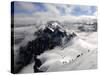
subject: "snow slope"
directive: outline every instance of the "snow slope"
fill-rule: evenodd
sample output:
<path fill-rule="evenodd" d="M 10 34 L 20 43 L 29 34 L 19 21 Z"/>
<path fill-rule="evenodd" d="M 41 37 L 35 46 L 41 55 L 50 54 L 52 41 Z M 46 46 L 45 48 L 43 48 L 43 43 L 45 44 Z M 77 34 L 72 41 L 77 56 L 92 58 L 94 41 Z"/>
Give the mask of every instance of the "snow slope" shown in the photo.
<path fill-rule="evenodd" d="M 64 49 L 58 48 L 53 49 L 55 50 L 49 51 L 48 51 L 44 53 L 37 57 L 43 62 L 41 63 L 43 63 L 39 69 L 43 71 L 59 71 L 74 70 L 89 69 L 93 68 L 93 69 L 97 67 L 97 50 L 96 52 L 97 47 L 94 45 L 83 40 L 78 37 L 76 37 L 70 41 Z M 92 36 L 96 34 L 92 33 L 91 36 Z"/>

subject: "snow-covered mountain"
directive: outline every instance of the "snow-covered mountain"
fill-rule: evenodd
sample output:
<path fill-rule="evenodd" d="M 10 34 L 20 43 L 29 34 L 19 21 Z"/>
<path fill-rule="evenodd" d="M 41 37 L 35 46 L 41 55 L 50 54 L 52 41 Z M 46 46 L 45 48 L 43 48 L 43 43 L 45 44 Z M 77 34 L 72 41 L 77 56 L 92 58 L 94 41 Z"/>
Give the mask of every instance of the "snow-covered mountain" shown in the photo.
<path fill-rule="evenodd" d="M 78 68 L 78 67 L 74 67 L 76 64 L 74 63 L 77 63 L 77 66 L 78 66 L 78 63 L 82 63 L 80 68 L 79 66 L 79 70 L 80 69 L 85 69 L 85 68 L 81 66 L 84 65 L 84 63 L 80 62 L 85 60 L 86 63 L 85 64 L 86 65 L 89 67 L 87 69 L 93 65 L 96 67 L 96 53 L 93 52 L 95 52 L 97 48 L 96 43 L 96 40 L 91 40 L 94 39 L 95 39 L 97 34 L 96 33 L 96 32 L 89 33 L 87 32 L 83 32 L 85 33 L 79 32 L 79 33 L 73 30 L 73 31 L 68 30 L 62 26 L 62 22 L 60 25 L 59 22 L 53 21 L 54 22 L 50 21 L 49 20 L 49 24 L 43 24 L 36 29 L 35 28 L 27 29 L 28 33 L 28 37 L 25 37 L 25 40 L 21 42 L 26 43 L 25 41 L 28 41 L 26 45 L 22 45 L 22 47 L 20 46 L 18 53 L 20 53 L 17 59 L 18 59 L 15 63 L 16 69 L 20 69 L 23 68 L 20 72 L 27 70 L 26 72 L 30 72 L 29 70 L 33 68 L 33 70 L 30 70 L 33 72 L 34 69 L 35 73 L 38 68 L 38 71 L 59 71 L 63 70 L 64 71 L 74 69 L 72 68 L 78 69 Z M 35 60 L 30 63 L 31 59 L 33 59 L 34 54 L 36 54 L 37 55 L 36 60 Z M 94 60 L 86 60 L 87 56 L 89 58 L 94 58 Z M 31 35 L 34 39 L 29 41 Z M 34 68 L 32 67 L 37 66 L 39 67 Z M 40 61 L 41 63 L 38 66 L 38 64 Z M 96 44 L 92 44 L 93 43 L 94 43 Z M 27 58 L 26 56 L 27 53 Z M 92 61 L 93 63 L 90 62 Z M 36 62 L 35 64 L 33 63 Z M 62 67 L 65 66 L 64 68 Z M 33 33 L 34 31 L 34 35 Z M 94 68 L 93 66 L 92 68 Z M 24 28 L 25 30 L 25 27 Z M 30 32 L 30 35 L 29 34 Z M 18 63 L 20 64 L 17 64 Z M 68 66 L 69 65 L 71 66 Z"/>

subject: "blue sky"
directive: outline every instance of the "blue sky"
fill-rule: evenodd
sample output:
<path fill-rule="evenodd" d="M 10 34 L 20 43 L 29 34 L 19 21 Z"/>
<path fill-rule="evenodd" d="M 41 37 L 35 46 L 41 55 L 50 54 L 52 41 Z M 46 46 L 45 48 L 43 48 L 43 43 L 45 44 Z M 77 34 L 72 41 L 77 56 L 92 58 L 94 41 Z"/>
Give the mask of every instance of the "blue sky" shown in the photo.
<path fill-rule="evenodd" d="M 97 7 L 95 6 L 90 6 L 76 5 L 61 4 L 50 4 L 38 3 L 24 2 L 14 2 L 14 6 L 10 7 L 13 8 L 14 8 L 14 14 L 24 14 L 33 15 L 37 13 L 42 13 L 40 12 L 44 13 L 48 13 L 55 14 L 62 16 L 71 15 L 76 16 L 80 16 L 84 15 L 89 16 L 93 16 L 97 11 Z"/>

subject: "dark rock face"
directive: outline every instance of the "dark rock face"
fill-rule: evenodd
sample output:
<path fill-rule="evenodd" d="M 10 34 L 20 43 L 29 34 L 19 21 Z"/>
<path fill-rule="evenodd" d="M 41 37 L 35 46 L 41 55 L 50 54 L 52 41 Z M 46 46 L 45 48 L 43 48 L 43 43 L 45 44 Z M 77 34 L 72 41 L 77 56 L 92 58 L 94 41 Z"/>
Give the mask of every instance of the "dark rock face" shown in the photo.
<path fill-rule="evenodd" d="M 35 40 L 34 41 L 34 49 L 33 47 L 34 52 L 32 52 L 36 55 L 39 55 L 47 50 L 51 50 L 55 48 L 57 46 L 61 46 L 62 42 L 62 38 L 67 35 L 66 34 L 65 32 L 61 32 L 58 30 L 56 30 L 53 32 L 47 28 L 45 29 L 43 30 L 45 31 L 38 32 L 35 34 L 39 37 Z M 37 72 L 42 72 L 38 70 L 38 66 L 39 68 L 42 64 L 40 60 L 39 60 L 35 57 L 36 60 L 35 61 L 34 71 Z M 42 35 L 41 36 L 41 34 L 42 34 Z M 36 47 L 37 47 L 37 48 L 36 49 Z M 36 50 L 36 51 L 35 52 L 35 50 Z M 40 63 L 40 64 L 39 65 L 39 63 Z"/>
<path fill-rule="evenodd" d="M 39 55 L 47 50 L 51 50 L 55 48 L 57 46 L 61 46 L 62 44 L 62 38 L 65 37 L 66 37 L 66 43 L 69 39 L 70 40 L 71 37 L 74 37 L 72 36 L 76 34 L 74 34 L 69 36 L 67 35 L 65 31 L 63 31 L 63 32 L 58 29 L 60 28 L 55 28 L 54 31 L 50 30 L 47 26 L 44 30 L 39 29 L 34 35 L 38 37 L 36 39 L 29 42 L 28 43 L 25 47 L 20 47 L 19 52 L 19 61 L 16 63 L 19 65 L 21 65 L 19 69 L 15 70 L 15 73 L 18 73 L 22 67 L 30 63 L 31 60 L 34 56 L 35 65 L 33 66 L 34 70 L 34 72 L 43 72 L 38 70 L 38 69 L 42 64 L 40 60 L 38 58 L 37 60 L 37 55 Z"/>

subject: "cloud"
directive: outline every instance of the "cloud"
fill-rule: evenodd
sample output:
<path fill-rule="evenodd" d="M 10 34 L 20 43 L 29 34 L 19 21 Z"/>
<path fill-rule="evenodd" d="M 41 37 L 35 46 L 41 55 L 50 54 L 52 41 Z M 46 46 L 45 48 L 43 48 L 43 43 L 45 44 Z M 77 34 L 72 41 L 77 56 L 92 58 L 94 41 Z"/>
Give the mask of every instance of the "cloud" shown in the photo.
<path fill-rule="evenodd" d="M 14 14 L 24 13 L 28 14 L 32 13 L 34 8 L 35 8 L 32 3 L 28 2 L 14 2 Z M 34 11 L 35 11 L 35 10 L 34 9 Z"/>
<path fill-rule="evenodd" d="M 92 16 L 96 11 L 97 11 L 95 6 L 75 6 L 72 11 L 71 14 L 74 15 L 80 16 L 83 15 L 88 15 L 86 16 L 90 15 Z"/>
<path fill-rule="evenodd" d="M 97 11 L 93 13 L 93 16 L 97 17 L 98 13 Z"/>
<path fill-rule="evenodd" d="M 51 12 L 49 13 L 60 15 L 60 14 L 59 10 L 55 7 L 55 4 L 44 4 L 44 5 L 47 9 L 48 11 L 46 12 Z"/>
<path fill-rule="evenodd" d="M 16 2 L 15 5 L 16 11 L 15 11 L 16 13 L 14 15 L 14 20 L 15 22 L 13 23 L 18 24 L 32 24 L 36 22 L 46 21 L 51 20 L 57 20 L 62 21 L 66 20 L 68 21 L 72 20 L 76 20 L 80 18 L 81 17 L 86 16 L 84 17 L 88 16 L 89 17 L 96 16 L 97 12 L 97 8 L 94 6 L 88 6 L 78 5 L 74 5 L 58 4 L 50 4 L 46 3 L 48 4 L 42 3 L 43 4 L 39 3 L 23 2 Z"/>
<path fill-rule="evenodd" d="M 53 4 L 49 3 L 51 4 L 47 3 L 39 3 L 25 2 L 15 2 L 15 13 L 18 14 L 16 12 L 26 13 L 27 14 L 31 14 L 29 15 L 41 12 L 54 14 L 62 16 L 62 15 L 66 15 L 64 16 L 69 15 L 73 15 L 77 16 L 86 15 L 93 15 L 97 10 L 95 6 L 91 6 L 79 5 L 74 5 L 60 4 Z"/>
<path fill-rule="evenodd" d="M 30 2 L 18 2 L 18 3 L 22 9 L 24 9 L 28 11 L 34 9 L 34 7 L 32 3 Z"/>

